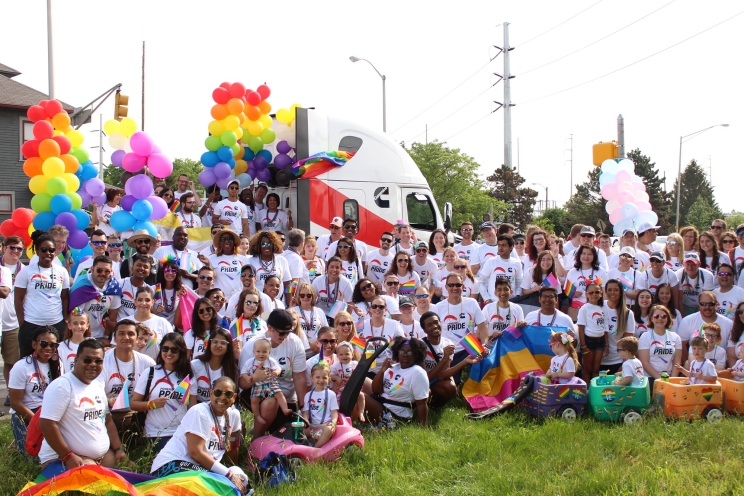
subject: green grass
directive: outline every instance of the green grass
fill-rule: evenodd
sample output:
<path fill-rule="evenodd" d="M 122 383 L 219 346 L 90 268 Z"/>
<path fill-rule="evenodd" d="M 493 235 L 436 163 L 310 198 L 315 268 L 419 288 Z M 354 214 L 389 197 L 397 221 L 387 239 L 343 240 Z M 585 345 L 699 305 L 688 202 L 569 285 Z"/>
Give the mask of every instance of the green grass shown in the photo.
<path fill-rule="evenodd" d="M 403 426 L 391 431 L 365 434 L 365 451 L 346 455 L 337 463 L 308 465 L 299 470 L 297 483 L 270 490 L 259 487 L 260 495 L 334 495 L 354 494 L 407 495 L 565 494 L 590 495 L 615 494 L 744 494 L 744 418 L 725 417 L 721 423 L 667 421 L 662 417 L 647 417 L 640 426 L 605 423 L 584 417 L 572 425 L 559 420 L 534 419 L 519 411 L 477 422 L 464 419 L 465 407 L 458 403 L 433 416 L 432 427 Z M 0 451 L 0 494 L 14 494 L 39 473 L 37 468 L 5 449 Z M 7 447 L 12 440 L 8 422 L 0 423 L 0 443 Z M 149 463 L 140 452 L 137 456 L 140 470 Z"/>

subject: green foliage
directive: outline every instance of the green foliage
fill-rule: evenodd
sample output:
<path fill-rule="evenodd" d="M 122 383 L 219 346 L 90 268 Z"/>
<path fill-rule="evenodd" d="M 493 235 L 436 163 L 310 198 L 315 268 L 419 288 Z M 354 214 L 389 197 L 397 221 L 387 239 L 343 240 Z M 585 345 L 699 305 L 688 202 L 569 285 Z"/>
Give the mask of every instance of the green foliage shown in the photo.
<path fill-rule="evenodd" d="M 165 178 L 165 182 L 170 188 L 175 189 L 178 187 L 177 180 L 180 174 L 184 174 L 188 176 L 190 180 L 194 182 L 195 186 L 199 187 L 198 178 L 199 173 L 203 170 L 202 164 L 198 161 L 186 158 L 182 159 L 174 159 L 173 166 L 173 173 L 167 178 Z"/>
<path fill-rule="evenodd" d="M 706 198 L 699 196 L 688 211 L 685 220 L 685 225 L 692 225 L 698 228 L 699 231 L 709 230 L 712 221 L 719 217 L 719 213 L 710 204 Z"/>
<path fill-rule="evenodd" d="M 569 229 L 564 231 L 567 235 L 571 226 L 578 223 L 591 226 L 597 228 L 597 224 L 599 220 L 604 221 L 608 227 L 606 229 L 612 233 L 611 223 L 609 221 L 609 216 L 605 209 L 606 201 L 601 197 L 599 183 L 599 176 L 601 171 L 599 167 L 595 167 L 588 174 L 588 181 L 576 186 L 576 190 L 573 197 L 563 206 L 568 213 L 567 221 L 565 225 L 569 225 Z"/>
<path fill-rule="evenodd" d="M 726 224 L 729 230 L 735 230 L 738 225 L 744 224 L 744 214 L 734 214 L 725 217 Z"/>
<path fill-rule="evenodd" d="M 458 229 L 462 222 L 469 221 L 476 226 L 480 225 L 483 215 L 489 212 L 492 204 L 495 213 L 504 211 L 506 206 L 490 198 L 478 176 L 479 164 L 471 157 L 463 153 L 458 149 L 450 149 L 443 143 L 435 141 L 427 144 L 415 143 L 409 148 L 404 147 L 417 165 L 429 184 L 439 208 L 443 209 L 445 201 L 453 204 L 453 228 Z"/>
<path fill-rule="evenodd" d="M 658 223 L 661 227 L 661 233 L 674 232 L 674 225 L 675 205 L 673 202 L 673 194 L 664 192 L 664 179 L 659 176 L 659 172 L 656 168 L 656 164 L 651 162 L 650 157 L 643 155 L 639 148 L 627 153 L 627 157 L 633 161 L 635 165 L 635 172 L 642 180 L 646 187 L 652 209 L 658 216 L 659 220 Z"/>
<path fill-rule="evenodd" d="M 700 165 L 693 159 L 685 168 L 682 174 L 681 181 L 680 208 L 680 226 L 690 225 L 693 222 L 687 218 L 694 203 L 701 197 L 706 200 L 715 213 L 714 218 L 722 218 L 723 215 L 714 197 L 713 189 L 706 174 Z M 677 180 L 674 181 L 672 197 L 676 208 L 676 198 Z M 695 214 L 697 216 L 699 211 L 699 207 Z M 696 216 L 695 221 L 700 220 Z"/>
<path fill-rule="evenodd" d="M 559 236 L 566 236 L 570 231 L 571 226 L 573 225 L 569 220 L 569 214 L 564 208 L 552 208 L 544 210 L 541 216 L 533 219 L 532 223 L 541 227 L 547 232 L 555 234 Z"/>
<path fill-rule="evenodd" d="M 525 180 L 515 169 L 511 169 L 504 164 L 500 168 L 496 169 L 492 175 L 487 178 L 489 189 L 489 195 L 505 203 L 508 207 L 502 218 L 503 222 L 509 222 L 524 231 L 531 222 L 533 209 L 538 195 L 538 191 L 527 187 L 522 187 Z"/>
<path fill-rule="evenodd" d="M 117 167 L 112 164 L 108 164 L 104 169 L 104 174 L 103 178 L 105 183 L 112 186 L 123 189 L 123 185 L 121 181 L 121 176 L 125 172 L 121 167 Z"/>

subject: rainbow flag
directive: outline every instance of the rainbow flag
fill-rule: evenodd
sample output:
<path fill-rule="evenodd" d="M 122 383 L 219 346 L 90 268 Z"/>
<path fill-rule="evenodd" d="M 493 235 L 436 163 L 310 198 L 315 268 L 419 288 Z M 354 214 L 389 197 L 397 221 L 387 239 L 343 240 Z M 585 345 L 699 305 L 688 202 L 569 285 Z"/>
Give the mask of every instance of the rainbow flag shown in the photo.
<path fill-rule="evenodd" d="M 408 294 L 412 293 L 415 289 L 415 284 L 414 280 L 410 280 L 399 286 L 399 293 L 402 294 Z"/>
<path fill-rule="evenodd" d="M 462 346 L 468 353 L 472 357 L 476 357 L 481 354 L 485 351 L 485 349 L 477 337 L 476 337 L 471 333 L 467 333 L 460 342 Z"/>
<path fill-rule="evenodd" d="M 177 213 L 181 211 L 181 205 L 179 200 L 175 199 L 170 207 L 170 212 L 175 213 Z"/>
<path fill-rule="evenodd" d="M 364 354 L 366 347 L 366 341 L 361 337 L 357 335 L 355 335 L 350 341 L 354 349 L 360 353 L 360 354 Z"/>
<path fill-rule="evenodd" d="M 293 295 L 296 291 L 299 283 L 299 278 L 293 278 L 286 287 L 285 290 L 285 294 L 289 295 Z"/>
<path fill-rule="evenodd" d="M 128 391 L 129 389 L 130 382 L 127 378 L 124 382 L 122 389 L 112 405 L 111 406 L 111 411 L 124 410 L 130 409 L 130 404 Z"/>
<path fill-rule="evenodd" d="M 557 278 L 551 273 L 549 273 L 545 278 L 543 282 L 543 285 L 548 285 L 554 287 L 559 287 L 559 282 Z"/>
<path fill-rule="evenodd" d="M 190 376 L 188 376 L 175 388 L 174 393 L 178 393 L 182 394 L 182 398 L 178 402 L 183 405 L 187 403 L 189 399 L 190 393 L 190 389 L 191 381 Z"/>
<path fill-rule="evenodd" d="M 230 326 L 229 330 L 233 338 L 236 339 L 243 334 L 243 328 L 244 318 L 242 315 L 233 320 Z"/>
<path fill-rule="evenodd" d="M 327 312 L 327 316 L 331 318 L 335 318 L 338 313 L 342 311 L 346 311 L 347 307 L 346 303 L 340 300 L 337 300 L 331 307 Z"/>
<path fill-rule="evenodd" d="M 561 399 L 566 397 L 569 393 L 570 392 L 570 388 L 567 386 L 565 386 L 558 391 L 558 395 Z"/>
<path fill-rule="evenodd" d="M 570 298 L 574 298 L 573 297 L 576 291 L 576 287 L 571 281 L 567 280 L 565 286 L 564 291 L 566 295 Z"/>
<path fill-rule="evenodd" d="M 156 344 L 157 340 L 157 335 L 155 332 L 151 331 L 152 332 L 152 336 L 145 349 L 149 349 L 152 346 Z"/>
<path fill-rule="evenodd" d="M 155 286 L 154 296 L 154 300 L 158 300 L 163 301 L 163 295 L 162 288 L 160 283 L 157 283 Z"/>
<path fill-rule="evenodd" d="M 713 396 L 715 391 L 711 388 L 704 388 L 702 391 L 702 395 L 704 399 L 708 402 L 712 399 Z"/>
<path fill-rule="evenodd" d="M 291 168 L 291 172 L 297 177 L 301 177 L 306 179 L 311 178 L 330 171 L 337 167 L 343 167 L 355 154 L 355 152 L 336 151 L 331 150 L 318 153 L 304 159 L 297 161 Z"/>

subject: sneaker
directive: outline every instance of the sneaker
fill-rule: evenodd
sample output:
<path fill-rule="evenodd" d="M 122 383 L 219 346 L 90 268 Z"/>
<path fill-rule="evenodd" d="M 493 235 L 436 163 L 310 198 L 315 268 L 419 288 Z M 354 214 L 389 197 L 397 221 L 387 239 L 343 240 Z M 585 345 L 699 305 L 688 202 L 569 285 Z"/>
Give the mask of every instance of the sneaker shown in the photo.
<path fill-rule="evenodd" d="M 9 407 L 11 406 L 10 403 L 9 395 L 7 395 L 4 404 L 5 407 Z"/>

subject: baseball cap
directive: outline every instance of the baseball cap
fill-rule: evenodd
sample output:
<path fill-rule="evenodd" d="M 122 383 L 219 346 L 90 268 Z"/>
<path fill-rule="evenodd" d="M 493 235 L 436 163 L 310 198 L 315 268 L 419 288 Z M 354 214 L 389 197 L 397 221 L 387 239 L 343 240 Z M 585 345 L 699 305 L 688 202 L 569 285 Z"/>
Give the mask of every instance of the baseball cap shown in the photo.
<path fill-rule="evenodd" d="M 399 301 L 399 307 L 408 306 L 415 306 L 415 304 L 411 298 L 409 297 L 401 297 Z"/>
<path fill-rule="evenodd" d="M 624 229 L 622 232 L 622 233 L 621 237 L 626 235 L 626 234 L 630 232 L 631 233 L 635 234 L 635 231 L 632 229 Z"/>
<path fill-rule="evenodd" d="M 696 253 L 687 253 L 684 258 L 684 262 L 682 263 L 692 262 L 698 265 L 700 264 L 700 260 L 698 254 Z"/>
<path fill-rule="evenodd" d="M 658 251 L 654 251 L 649 255 L 650 260 L 655 260 L 663 262 L 667 261 L 665 256 L 662 252 Z"/>
<path fill-rule="evenodd" d="M 594 235 L 596 234 L 594 228 L 591 226 L 585 226 L 581 228 L 580 234 L 589 234 Z"/>
<path fill-rule="evenodd" d="M 334 217 L 331 222 L 330 224 L 338 227 L 342 227 L 343 223 L 343 219 L 340 217 Z"/>
<path fill-rule="evenodd" d="M 647 222 L 645 222 L 640 224 L 637 228 L 637 233 L 638 231 L 639 235 L 645 233 L 646 231 L 659 229 L 661 227 L 657 225 L 655 226 Z"/>
<path fill-rule="evenodd" d="M 620 250 L 619 255 L 626 254 L 628 254 L 632 256 L 633 257 L 635 256 L 635 252 L 634 248 L 627 246 L 625 247 L 624 247 Z"/>
<path fill-rule="evenodd" d="M 424 241 L 419 241 L 415 243 L 414 248 L 414 249 L 417 248 L 422 247 L 422 246 L 428 249 L 428 244 Z"/>
<path fill-rule="evenodd" d="M 744 224 L 740 224 L 736 229 L 735 231 L 738 232 L 742 230 L 744 230 Z"/>
<path fill-rule="evenodd" d="M 281 309 L 276 309 L 271 312 L 266 321 L 268 325 L 279 331 L 291 331 L 293 326 L 293 319 L 291 314 L 287 310 Z"/>
<path fill-rule="evenodd" d="M 485 221 L 487 222 L 483 222 L 480 227 L 481 230 L 490 228 L 492 229 L 496 229 L 495 225 L 491 222 L 489 221 Z"/>
<path fill-rule="evenodd" d="M 516 233 L 513 237 L 514 240 L 524 240 L 526 239 L 525 234 L 520 233 Z"/>

